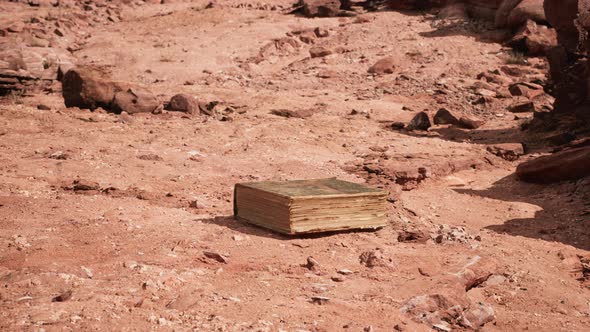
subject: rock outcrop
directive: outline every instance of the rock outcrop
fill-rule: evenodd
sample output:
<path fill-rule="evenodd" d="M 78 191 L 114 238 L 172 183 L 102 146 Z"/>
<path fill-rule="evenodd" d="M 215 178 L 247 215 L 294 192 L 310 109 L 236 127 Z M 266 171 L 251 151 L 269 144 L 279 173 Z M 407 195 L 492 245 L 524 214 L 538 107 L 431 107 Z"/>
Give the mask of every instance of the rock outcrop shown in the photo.
<path fill-rule="evenodd" d="M 586 37 L 590 29 L 590 0 L 544 0 L 545 12 L 547 19 L 557 32 L 558 47 L 553 48 L 548 55 L 551 78 L 553 82 L 553 92 L 556 99 L 553 112 L 558 116 L 565 113 L 574 115 L 581 125 L 590 125 L 590 107 L 589 96 L 590 86 L 589 82 L 590 74 L 590 69 L 587 57 L 590 51 L 590 43 Z"/>

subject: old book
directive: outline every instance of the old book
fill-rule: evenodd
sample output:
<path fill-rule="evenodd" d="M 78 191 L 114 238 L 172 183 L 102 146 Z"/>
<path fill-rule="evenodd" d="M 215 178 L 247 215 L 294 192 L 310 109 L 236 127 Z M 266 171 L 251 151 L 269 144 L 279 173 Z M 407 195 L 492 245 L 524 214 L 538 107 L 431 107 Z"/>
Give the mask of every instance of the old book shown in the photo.
<path fill-rule="evenodd" d="M 386 204 L 387 194 L 381 190 L 368 187 L 363 185 L 330 178 L 330 179 L 292 181 L 282 182 L 261 182 L 236 184 L 234 195 L 234 214 L 236 219 L 288 234 L 295 234 L 356 229 L 375 229 L 387 225 Z"/>

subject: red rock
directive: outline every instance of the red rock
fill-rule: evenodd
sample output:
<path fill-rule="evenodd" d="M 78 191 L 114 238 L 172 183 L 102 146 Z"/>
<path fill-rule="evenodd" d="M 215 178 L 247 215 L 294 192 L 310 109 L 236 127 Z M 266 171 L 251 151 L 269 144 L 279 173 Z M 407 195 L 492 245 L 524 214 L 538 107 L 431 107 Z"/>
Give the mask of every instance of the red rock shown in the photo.
<path fill-rule="evenodd" d="M 318 27 L 314 29 L 314 34 L 319 38 L 324 38 L 329 36 L 329 31 L 325 29 Z"/>
<path fill-rule="evenodd" d="M 142 113 L 153 113 L 160 105 L 160 103 L 156 97 L 147 89 L 139 87 L 133 87 L 126 90 L 117 92 L 114 97 L 111 108 L 115 113 L 120 113 L 125 112 L 129 114 Z"/>
<path fill-rule="evenodd" d="M 389 74 L 394 73 L 394 71 L 396 67 L 395 62 L 395 58 L 393 57 L 386 57 L 382 59 L 381 59 L 368 69 L 368 72 L 374 74 Z"/>
<path fill-rule="evenodd" d="M 72 107 L 87 108 L 92 110 L 98 107 L 109 109 L 113 100 L 116 90 L 116 86 L 109 81 L 103 80 L 107 74 L 95 68 L 80 66 L 70 69 L 64 76 L 62 82 L 62 92 L 66 107 Z"/>
<path fill-rule="evenodd" d="M 538 85 L 527 83 L 516 83 L 509 86 L 509 91 L 512 96 L 523 96 L 529 99 L 533 99 L 538 96 L 544 93 L 543 87 Z"/>
<path fill-rule="evenodd" d="M 542 183 L 548 183 L 562 181 L 579 179 L 590 175 L 590 146 L 586 146 L 562 151 L 525 162 L 519 165 L 516 170 L 516 175 L 522 180 L 527 182 Z"/>
<path fill-rule="evenodd" d="M 547 20 L 545 16 L 544 4 L 544 0 L 522 0 L 510 13 L 508 17 L 506 22 L 509 27 L 517 27 L 524 23 L 528 20 L 532 20 L 538 23 L 545 23 Z"/>
<path fill-rule="evenodd" d="M 362 253 L 359 257 L 360 263 L 370 268 L 377 267 L 393 267 L 393 262 L 391 258 L 387 258 L 381 251 L 375 250 L 373 251 L 367 251 Z"/>
<path fill-rule="evenodd" d="M 469 309 L 464 312 L 459 321 L 459 323 L 461 326 L 475 330 L 479 330 L 482 326 L 495 320 L 495 314 L 494 310 L 492 306 L 484 303 L 477 303 L 471 305 Z"/>
<path fill-rule="evenodd" d="M 527 102 L 518 102 L 509 106 L 509 111 L 513 113 L 535 112 L 535 105 L 534 103 L 530 101 L 525 101 Z"/>
<path fill-rule="evenodd" d="M 492 145 L 487 147 L 487 151 L 506 160 L 511 161 L 517 160 L 520 156 L 524 154 L 524 146 L 520 143 L 503 143 L 499 144 Z"/>
<path fill-rule="evenodd" d="M 193 114 L 199 113 L 199 105 L 197 101 L 193 96 L 186 94 L 177 94 L 172 97 L 167 107 L 168 110 L 172 111 L 183 112 Z"/>
<path fill-rule="evenodd" d="M 542 25 L 537 25 L 534 21 L 528 20 L 508 42 L 508 45 L 529 55 L 540 55 L 544 54 L 551 49 L 557 46 L 557 34 L 555 30 Z"/>
<path fill-rule="evenodd" d="M 476 129 L 482 126 L 482 125 L 486 122 L 482 120 L 475 117 L 464 116 L 459 119 L 459 126 L 460 126 L 467 129 Z"/>
<path fill-rule="evenodd" d="M 62 82 L 62 93 L 66 107 L 74 107 L 85 108 L 93 110 L 99 107 L 109 111 L 117 113 L 126 112 L 130 114 L 144 112 L 152 112 L 158 108 L 160 104 L 156 97 L 147 89 L 129 84 L 110 81 L 108 74 L 94 67 L 81 66 L 70 69 L 64 76 Z"/>
<path fill-rule="evenodd" d="M 333 51 L 321 46 L 315 46 L 310 49 L 310 55 L 312 58 L 323 57 L 333 54 Z"/>
<path fill-rule="evenodd" d="M 457 125 L 459 123 L 459 119 L 449 111 L 444 108 L 442 108 L 438 110 L 433 119 L 434 123 L 438 125 L 443 124 Z"/>
<path fill-rule="evenodd" d="M 311 109 L 292 110 L 286 109 L 274 109 L 276 110 L 271 110 L 271 114 L 283 117 L 290 118 L 306 118 L 311 117 L 314 113 L 315 112 Z"/>
<path fill-rule="evenodd" d="M 73 186 L 72 189 L 76 191 L 83 191 L 98 190 L 100 189 L 100 185 L 96 182 L 82 179 L 78 179 L 73 182 Z"/>
<path fill-rule="evenodd" d="M 409 123 L 406 127 L 407 130 L 426 130 L 432 126 L 430 119 L 427 113 L 425 112 L 418 112 L 414 117 Z"/>

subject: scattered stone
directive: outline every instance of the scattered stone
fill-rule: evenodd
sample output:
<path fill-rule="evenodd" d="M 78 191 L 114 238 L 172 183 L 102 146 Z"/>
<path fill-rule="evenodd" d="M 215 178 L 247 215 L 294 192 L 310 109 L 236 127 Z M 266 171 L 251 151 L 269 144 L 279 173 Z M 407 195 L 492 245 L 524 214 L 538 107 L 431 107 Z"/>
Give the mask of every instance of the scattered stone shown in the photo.
<path fill-rule="evenodd" d="M 69 155 L 65 153 L 62 151 L 58 151 L 51 153 L 49 156 L 50 159 L 63 160 L 65 160 L 69 158 Z"/>
<path fill-rule="evenodd" d="M 167 110 L 172 111 L 183 112 L 191 114 L 195 114 L 200 112 L 199 105 L 197 101 L 193 96 L 186 94 L 177 94 L 172 97 L 166 108 Z"/>
<path fill-rule="evenodd" d="M 123 264 L 123 266 L 129 269 L 134 269 L 140 266 L 136 261 L 125 261 Z"/>
<path fill-rule="evenodd" d="M 372 74 L 390 74 L 394 73 L 396 66 L 396 62 L 394 57 L 389 56 L 379 60 L 372 66 L 368 69 L 368 72 Z"/>
<path fill-rule="evenodd" d="M 83 266 L 81 266 L 82 271 L 83 271 L 88 279 L 92 279 L 93 277 L 93 273 L 91 269 L 90 271 L 90 269 Z"/>
<path fill-rule="evenodd" d="M 316 260 L 311 256 L 310 255 L 307 259 L 307 263 L 304 266 L 308 269 L 315 272 L 318 272 L 320 268 L 320 265 L 318 261 Z"/>
<path fill-rule="evenodd" d="M 418 113 L 414 116 L 414 117 L 409 123 L 406 128 L 408 130 L 423 130 L 425 131 L 429 129 L 432 125 L 429 117 L 427 113 L 423 111 Z"/>
<path fill-rule="evenodd" d="M 422 243 L 424 243 L 430 239 L 429 235 L 427 233 L 420 230 L 402 230 L 398 232 L 398 242 Z"/>
<path fill-rule="evenodd" d="M 384 257 L 383 252 L 374 250 L 372 251 L 367 251 L 362 253 L 359 257 L 359 262 L 369 268 L 378 267 L 388 267 L 393 265 L 392 259 Z"/>
<path fill-rule="evenodd" d="M 162 161 L 163 159 L 158 155 L 150 153 L 150 154 L 139 155 L 137 158 L 141 160 L 150 161 Z"/>
<path fill-rule="evenodd" d="M 517 50 L 531 56 L 544 55 L 552 49 L 557 46 L 557 34 L 555 30 L 528 20 L 507 43 L 510 46 Z"/>
<path fill-rule="evenodd" d="M 229 261 L 227 255 L 223 255 L 219 253 L 215 252 L 208 251 L 204 251 L 203 253 L 205 257 L 209 258 L 221 263 L 227 264 Z"/>
<path fill-rule="evenodd" d="M 431 238 L 438 244 L 443 244 L 447 242 L 457 242 L 461 243 L 468 244 L 475 238 L 467 232 L 464 227 L 456 226 L 451 226 L 444 224 L 438 226 L 431 234 Z"/>
<path fill-rule="evenodd" d="M 476 129 L 480 127 L 486 122 L 482 120 L 475 117 L 465 116 L 464 116 L 459 119 L 459 126 L 468 129 Z"/>
<path fill-rule="evenodd" d="M 39 104 L 38 106 L 37 104 L 37 109 L 40 110 L 47 110 L 45 111 L 51 110 L 51 107 L 48 106 L 44 104 Z"/>
<path fill-rule="evenodd" d="M 354 272 L 348 269 L 341 269 L 336 272 L 343 275 L 349 275 L 354 273 Z"/>
<path fill-rule="evenodd" d="M 493 322 L 495 319 L 495 313 L 493 308 L 491 305 L 485 304 L 480 302 L 470 306 L 470 308 L 464 312 L 459 321 L 459 325 L 471 329 L 478 330 L 487 323 Z"/>
<path fill-rule="evenodd" d="M 82 179 L 77 179 L 73 181 L 73 185 L 72 189 L 75 191 L 85 191 L 97 190 L 101 189 L 99 183 Z"/>
<path fill-rule="evenodd" d="M 510 112 L 515 113 L 535 112 L 535 105 L 534 103 L 530 101 L 525 101 L 527 102 L 520 102 L 510 105 L 508 109 Z"/>
<path fill-rule="evenodd" d="M 194 199 L 189 202 L 189 206 L 190 208 L 199 209 L 203 209 L 207 208 L 205 204 L 203 204 L 200 200 Z"/>
<path fill-rule="evenodd" d="M 343 282 L 347 279 L 345 277 L 341 276 L 332 276 L 331 279 L 332 281 L 337 282 Z"/>
<path fill-rule="evenodd" d="M 151 113 L 155 111 L 160 107 L 160 103 L 156 97 L 147 89 L 139 87 L 134 87 L 126 90 L 117 92 L 114 97 L 111 109 L 116 113 L 126 112 L 130 114 L 141 113 Z"/>
<path fill-rule="evenodd" d="M 303 119 L 311 117 L 314 113 L 315 112 L 311 109 L 301 109 L 297 110 L 281 109 L 273 109 L 275 110 L 271 110 L 271 114 L 287 118 L 299 118 Z"/>
<path fill-rule="evenodd" d="M 328 303 L 330 299 L 328 297 L 318 296 L 312 296 L 311 298 L 311 302 L 315 304 L 318 304 L 322 305 Z"/>
<path fill-rule="evenodd" d="M 323 38 L 328 37 L 330 33 L 329 32 L 328 30 L 318 27 L 317 26 L 314 30 L 315 35 L 319 38 Z"/>
<path fill-rule="evenodd" d="M 72 298 L 72 291 L 70 290 L 68 290 L 53 298 L 52 301 L 53 302 L 64 302 Z"/>
<path fill-rule="evenodd" d="M 333 51 L 326 48 L 322 46 L 315 46 L 311 48 L 309 52 L 312 58 L 325 57 L 329 55 L 333 54 Z"/>
<path fill-rule="evenodd" d="M 463 286 L 466 292 L 467 291 L 474 288 L 479 286 L 485 282 L 489 277 L 495 273 L 497 269 L 497 264 L 495 260 L 488 258 L 484 258 L 480 256 L 475 256 L 458 272 L 454 274 L 459 280 Z"/>
<path fill-rule="evenodd" d="M 31 245 L 24 236 L 20 235 L 17 235 L 13 236 L 13 243 L 10 243 L 9 245 L 10 247 L 14 246 L 19 251 L 21 251 L 29 247 L 31 247 Z"/>
<path fill-rule="evenodd" d="M 534 84 L 528 83 L 517 83 L 510 85 L 509 90 L 512 96 L 523 96 L 529 99 L 533 99 L 538 96 L 544 93 L 542 87 Z"/>
<path fill-rule="evenodd" d="M 487 146 L 487 151 L 506 160 L 510 161 L 514 161 L 524 154 L 524 146 L 520 143 L 502 143 L 491 146 Z"/>
<path fill-rule="evenodd" d="M 562 181 L 579 179 L 590 175 L 590 166 L 590 146 L 569 149 L 558 152 L 551 155 L 541 157 L 523 163 L 518 166 L 516 170 L 516 175 L 522 180 L 527 182 L 542 183 L 548 183 Z"/>
<path fill-rule="evenodd" d="M 475 93 L 478 95 L 485 97 L 491 98 L 495 98 L 497 96 L 497 92 L 482 88 L 478 88 L 480 89 L 476 89 Z"/>
<path fill-rule="evenodd" d="M 459 123 L 459 119 L 448 110 L 444 108 L 442 108 L 438 110 L 433 119 L 434 120 L 434 124 L 441 125 L 446 125 L 444 124 L 453 125 L 458 125 Z"/>

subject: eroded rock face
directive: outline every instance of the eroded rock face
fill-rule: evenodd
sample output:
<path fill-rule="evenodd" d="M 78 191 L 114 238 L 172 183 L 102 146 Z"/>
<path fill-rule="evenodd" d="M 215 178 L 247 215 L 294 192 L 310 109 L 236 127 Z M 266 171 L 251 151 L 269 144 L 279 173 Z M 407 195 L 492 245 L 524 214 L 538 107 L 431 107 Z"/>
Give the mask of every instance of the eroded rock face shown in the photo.
<path fill-rule="evenodd" d="M 587 56 L 590 50 L 590 43 L 586 37 L 590 28 L 590 0 L 545 0 L 544 4 L 545 14 L 548 21 L 557 30 L 557 38 L 559 46 L 551 50 L 548 55 L 550 66 L 551 77 L 554 82 L 554 94 L 556 99 L 554 107 L 556 114 L 565 113 L 574 114 L 586 124 L 590 124 L 590 103 L 588 99 L 590 89 L 589 78 L 589 67 Z"/>

